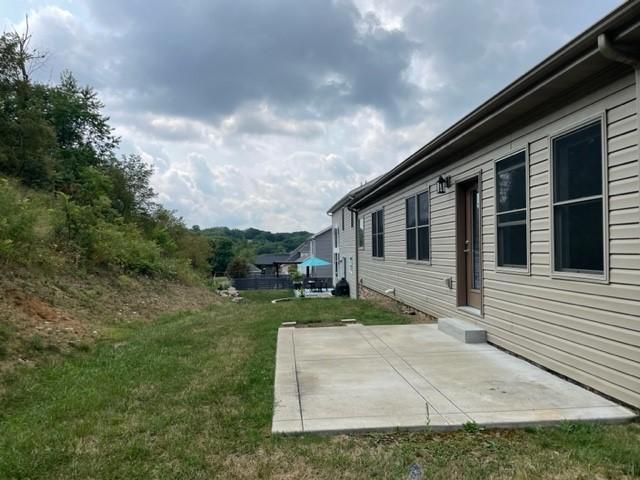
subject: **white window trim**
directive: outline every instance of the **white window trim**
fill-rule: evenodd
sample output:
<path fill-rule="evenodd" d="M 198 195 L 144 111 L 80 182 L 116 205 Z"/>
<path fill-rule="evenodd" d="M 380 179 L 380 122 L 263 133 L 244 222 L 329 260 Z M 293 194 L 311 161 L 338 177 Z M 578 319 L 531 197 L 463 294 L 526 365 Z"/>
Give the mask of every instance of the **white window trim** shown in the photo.
<path fill-rule="evenodd" d="M 493 165 L 493 186 L 494 208 L 494 269 L 496 273 L 504 273 L 531 276 L 531 262 L 530 207 L 529 172 L 529 143 L 527 145 L 514 149 L 510 152 L 494 160 Z M 499 252 L 498 251 L 498 233 L 497 188 L 497 164 L 521 152 L 525 152 L 525 217 L 526 239 L 526 257 L 527 263 L 526 268 L 518 267 L 500 266 L 498 263 Z"/>
<path fill-rule="evenodd" d="M 550 271 L 550 277 L 556 279 L 570 280 L 605 284 L 609 284 L 609 210 L 608 177 L 607 121 L 606 110 L 598 114 L 590 116 L 552 133 L 549 137 L 549 219 Z M 601 131 L 602 178 L 603 238 L 603 273 L 572 272 L 562 271 L 557 271 L 555 267 L 555 234 L 554 227 L 555 223 L 554 214 L 554 158 L 553 145 L 556 138 L 563 136 L 581 128 L 597 122 L 600 121 Z"/>
<path fill-rule="evenodd" d="M 429 266 L 432 264 L 432 236 L 431 193 L 430 185 L 426 189 L 418 191 L 403 198 L 405 216 L 404 217 L 405 222 L 404 231 L 404 257 L 407 264 Z M 417 232 L 419 227 L 418 224 L 417 196 L 424 193 L 427 193 L 428 217 L 428 241 L 429 243 L 428 260 L 418 260 L 418 243 Z M 407 258 L 407 252 L 406 233 L 407 229 L 406 224 L 406 200 L 411 199 L 412 197 L 415 201 L 416 205 L 416 226 L 412 228 L 416 229 L 416 259 L 411 259 Z"/>

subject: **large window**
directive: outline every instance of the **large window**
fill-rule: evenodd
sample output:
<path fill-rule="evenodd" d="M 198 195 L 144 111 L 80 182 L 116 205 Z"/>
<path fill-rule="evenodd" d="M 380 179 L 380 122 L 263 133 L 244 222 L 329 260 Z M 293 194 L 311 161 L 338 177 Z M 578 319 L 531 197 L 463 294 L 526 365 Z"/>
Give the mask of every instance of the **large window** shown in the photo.
<path fill-rule="evenodd" d="M 371 214 L 372 224 L 372 256 L 377 257 L 384 257 L 384 211 L 381 209 Z"/>
<path fill-rule="evenodd" d="M 497 265 L 501 267 L 526 268 L 528 263 L 527 258 L 527 229 L 526 156 L 524 151 L 510 156 L 496 163 L 495 193 L 496 197 L 497 253 Z"/>
<path fill-rule="evenodd" d="M 428 192 L 424 192 L 406 199 L 405 203 L 406 223 L 406 251 L 407 259 L 420 260 L 429 261 L 429 217 Z"/>
<path fill-rule="evenodd" d="M 358 248 L 363 249 L 365 246 L 365 218 L 361 216 L 358 220 L 357 240 L 357 244 Z"/>
<path fill-rule="evenodd" d="M 556 271 L 600 274 L 604 272 L 603 178 L 602 133 L 601 121 L 598 121 L 553 139 L 553 213 L 554 265 Z"/>

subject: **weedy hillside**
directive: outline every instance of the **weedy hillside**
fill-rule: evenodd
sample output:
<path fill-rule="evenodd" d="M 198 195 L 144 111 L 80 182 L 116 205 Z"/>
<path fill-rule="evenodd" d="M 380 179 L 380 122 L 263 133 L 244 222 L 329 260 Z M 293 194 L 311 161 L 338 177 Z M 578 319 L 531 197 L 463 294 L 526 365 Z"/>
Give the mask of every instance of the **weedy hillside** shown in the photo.
<path fill-rule="evenodd" d="M 196 231 L 187 227 L 181 218 L 157 203 L 150 183 L 152 168 L 138 155 L 120 153 L 120 139 L 115 136 L 95 89 L 80 86 L 70 72 L 65 72 L 55 84 L 43 84 L 33 81 L 31 74 L 45 60 L 45 56 L 29 47 L 30 35 L 10 32 L 0 36 L 0 307 L 0 364 L 28 362 L 48 351 L 63 351 L 71 346 L 84 349 L 101 330 L 100 322 L 122 318 L 150 317 L 156 312 L 199 306 L 212 300 L 212 294 L 204 285 L 213 252 L 209 241 Z"/>

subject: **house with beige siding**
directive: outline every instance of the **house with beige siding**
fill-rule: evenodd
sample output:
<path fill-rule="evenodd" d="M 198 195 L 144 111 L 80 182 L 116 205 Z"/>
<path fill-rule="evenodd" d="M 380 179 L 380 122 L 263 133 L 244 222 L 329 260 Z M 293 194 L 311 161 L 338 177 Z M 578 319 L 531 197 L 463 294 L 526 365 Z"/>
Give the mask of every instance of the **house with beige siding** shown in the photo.
<path fill-rule="evenodd" d="M 364 217 L 358 217 L 357 212 L 349 208 L 349 204 L 362 196 L 373 183 L 369 182 L 354 189 L 345 195 L 330 208 L 327 213 L 331 215 L 333 236 L 332 267 L 333 280 L 334 284 L 345 277 L 350 286 L 350 297 L 358 298 L 357 253 L 364 250 Z"/>
<path fill-rule="evenodd" d="M 640 1 L 628 1 L 519 78 L 357 194 L 347 195 L 332 207 L 332 224 L 339 237 L 333 251 L 339 255 L 333 275 L 344 276 L 344 259 L 354 258 L 353 270 L 349 259 L 346 275 L 353 291 L 372 290 L 439 318 L 452 317 L 472 321 L 486 328 L 489 342 L 636 408 L 640 406 L 640 106 Z M 362 248 L 356 248 L 357 228 L 361 221 L 364 230 Z"/>

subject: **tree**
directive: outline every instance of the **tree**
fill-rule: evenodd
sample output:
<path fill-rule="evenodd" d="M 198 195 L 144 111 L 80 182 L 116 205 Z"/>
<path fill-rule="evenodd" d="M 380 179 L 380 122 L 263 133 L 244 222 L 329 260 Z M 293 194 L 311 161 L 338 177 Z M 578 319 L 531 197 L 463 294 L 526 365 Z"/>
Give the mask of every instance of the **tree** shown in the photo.
<path fill-rule="evenodd" d="M 209 240 L 211 251 L 212 253 L 209 262 L 212 272 L 215 273 L 225 272 L 229 263 L 233 257 L 233 241 L 227 238 L 214 238 Z"/>
<path fill-rule="evenodd" d="M 5 33 L 0 38 L 0 171 L 19 178 L 27 185 L 45 187 L 49 185 L 54 170 L 50 153 L 55 148 L 55 139 L 53 130 L 44 117 L 44 106 L 41 98 L 36 94 L 43 89 L 34 87 L 30 82 L 29 74 L 44 61 L 44 55 L 29 48 L 30 37 L 27 20 L 27 29 L 23 35 L 14 31 Z"/>
<path fill-rule="evenodd" d="M 114 207 L 124 217 L 128 219 L 136 216 L 149 215 L 155 206 L 153 199 L 157 196 L 150 184 L 153 168 L 144 161 L 140 155 L 134 154 L 124 155 L 119 159 L 114 159 L 108 168 L 112 180 L 113 190 Z"/>
<path fill-rule="evenodd" d="M 226 276 L 232 278 L 241 278 L 246 277 L 249 271 L 249 265 L 246 259 L 242 257 L 234 257 L 230 262 L 227 267 L 226 272 Z"/>
<path fill-rule="evenodd" d="M 302 275 L 299 271 L 298 269 L 298 265 L 294 264 L 290 264 L 288 267 L 288 274 L 290 279 L 294 282 L 298 282 L 302 279 Z"/>

